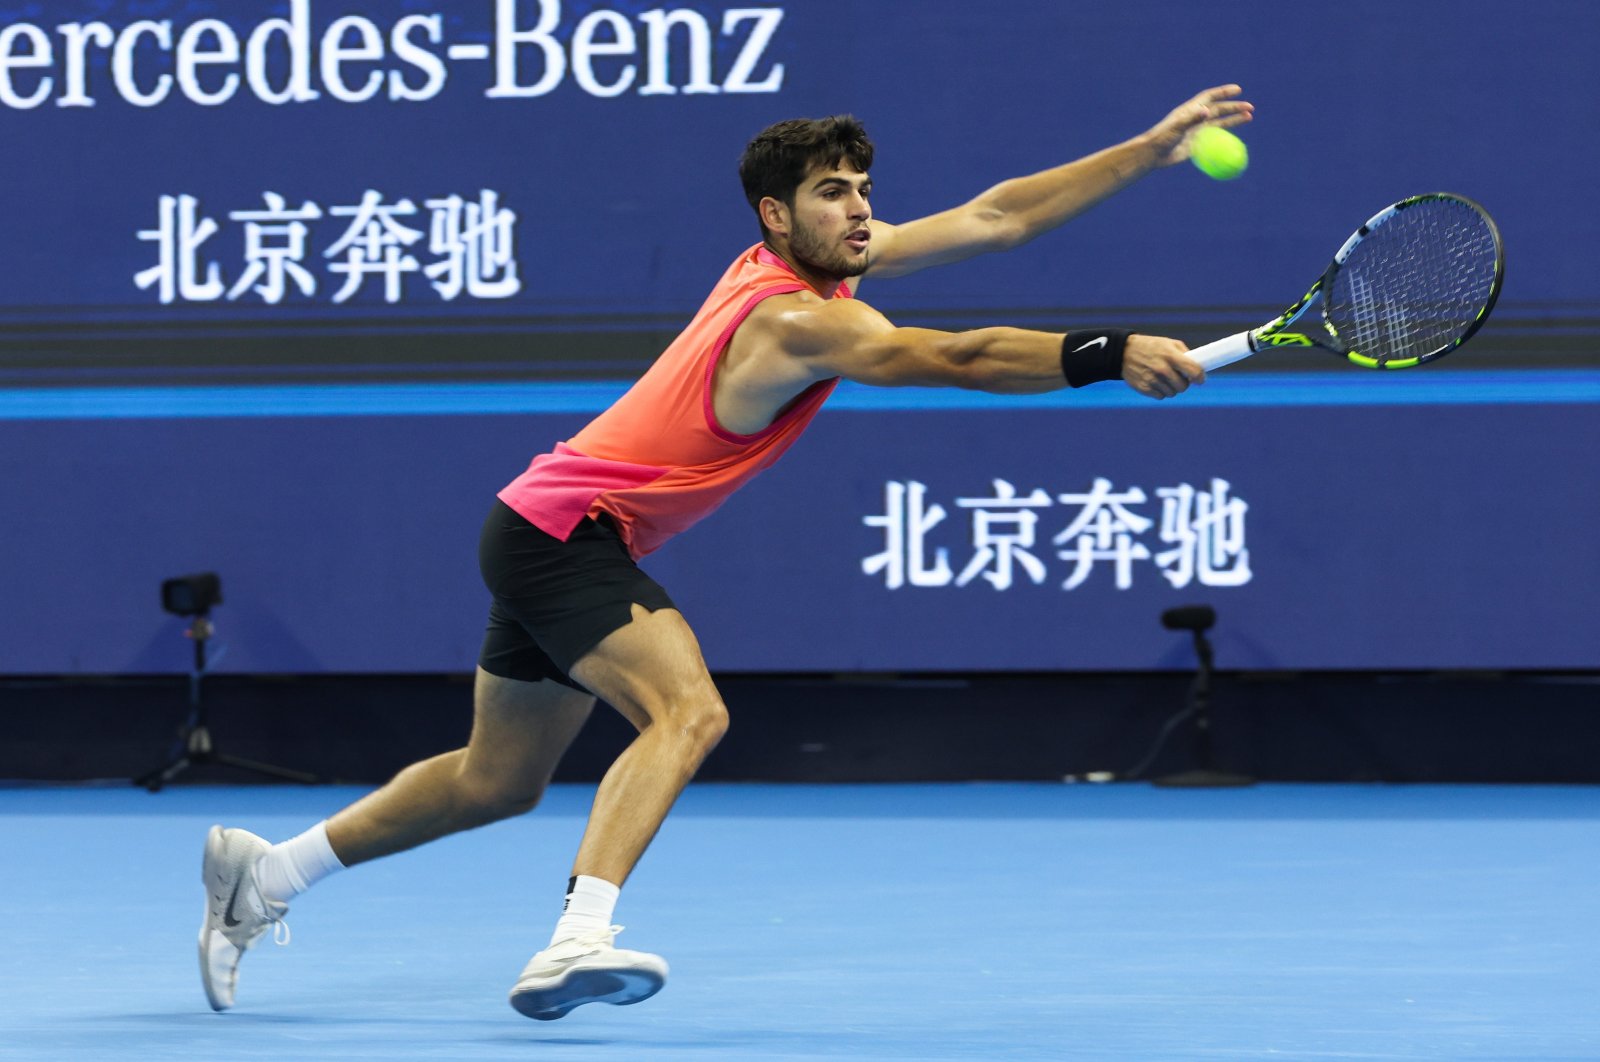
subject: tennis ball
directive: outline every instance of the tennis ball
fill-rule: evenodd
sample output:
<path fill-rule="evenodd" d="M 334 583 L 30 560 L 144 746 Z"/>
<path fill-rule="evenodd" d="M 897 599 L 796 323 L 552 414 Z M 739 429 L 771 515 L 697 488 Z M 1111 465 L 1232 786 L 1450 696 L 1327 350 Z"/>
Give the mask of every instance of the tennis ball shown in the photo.
<path fill-rule="evenodd" d="M 1190 135 L 1191 160 L 1202 172 L 1217 180 L 1231 180 L 1241 175 L 1248 166 L 1248 150 L 1243 141 L 1229 131 L 1217 126 L 1203 126 Z"/>

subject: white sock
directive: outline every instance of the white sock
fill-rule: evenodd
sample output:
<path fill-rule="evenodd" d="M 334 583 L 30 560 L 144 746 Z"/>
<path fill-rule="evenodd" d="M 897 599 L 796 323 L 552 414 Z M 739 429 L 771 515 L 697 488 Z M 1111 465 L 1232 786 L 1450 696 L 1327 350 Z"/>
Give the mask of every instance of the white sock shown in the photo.
<path fill-rule="evenodd" d="M 312 885 L 343 867 L 327 838 L 326 820 L 296 837 L 275 845 L 260 857 L 255 868 L 258 885 L 263 895 L 269 899 L 285 903 L 307 890 Z"/>
<path fill-rule="evenodd" d="M 618 886 L 600 878 L 580 874 L 570 880 L 565 906 L 551 939 L 551 944 L 581 935 L 589 935 L 609 929 L 620 890 Z"/>

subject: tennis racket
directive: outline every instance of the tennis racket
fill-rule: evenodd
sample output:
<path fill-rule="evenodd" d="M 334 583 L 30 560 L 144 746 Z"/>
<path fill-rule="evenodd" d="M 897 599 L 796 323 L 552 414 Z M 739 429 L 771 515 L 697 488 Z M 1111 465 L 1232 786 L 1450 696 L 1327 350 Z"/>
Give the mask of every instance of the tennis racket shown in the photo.
<path fill-rule="evenodd" d="M 1405 198 L 1374 215 L 1348 239 L 1319 279 L 1301 299 L 1268 324 L 1205 345 L 1188 352 L 1208 372 L 1269 348 L 1314 346 L 1329 350 L 1357 365 L 1377 369 L 1407 369 L 1442 357 L 1468 341 L 1488 318 L 1500 291 L 1503 273 L 1502 241 L 1495 223 L 1480 205 L 1456 194 L 1436 193 Z M 1307 318 L 1314 304 L 1319 315 Z"/>

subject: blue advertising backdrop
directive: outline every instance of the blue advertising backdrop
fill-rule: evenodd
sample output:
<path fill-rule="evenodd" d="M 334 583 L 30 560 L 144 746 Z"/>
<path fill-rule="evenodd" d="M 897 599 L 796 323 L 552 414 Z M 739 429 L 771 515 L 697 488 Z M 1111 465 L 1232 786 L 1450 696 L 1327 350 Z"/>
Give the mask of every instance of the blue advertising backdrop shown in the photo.
<path fill-rule="evenodd" d="M 158 611 L 160 579 L 208 567 L 224 576 L 223 671 L 458 671 L 472 666 L 486 598 L 474 569 L 475 530 L 495 490 L 622 389 L 687 319 L 728 260 L 757 237 L 733 165 L 750 134 L 784 116 L 854 111 L 877 140 L 875 211 L 892 222 L 950 207 L 1001 179 L 1066 161 L 1140 132 L 1200 87 L 1238 80 L 1258 107 L 1246 177 L 1217 184 L 1188 167 L 1156 174 L 1025 249 L 866 286 L 862 294 L 898 321 L 946 327 L 1130 322 L 1198 343 L 1265 319 L 1302 291 L 1353 226 L 1389 201 L 1420 191 L 1452 190 L 1485 202 L 1507 235 L 1508 279 L 1496 317 L 1459 355 L 1412 374 L 1374 375 L 1285 351 L 1219 372 L 1201 393 L 1157 405 L 1110 385 L 1032 400 L 843 388 L 794 453 L 703 525 L 646 562 L 696 623 L 713 667 L 728 670 L 1140 669 L 1188 666 L 1187 647 L 1155 622 L 1161 608 L 1197 600 L 1217 605 L 1219 663 L 1240 668 L 1592 668 L 1600 665 L 1592 603 L 1600 586 L 1600 478 L 1587 458 L 1600 442 L 1598 214 L 1589 207 L 1600 123 L 1600 8 L 1581 2 L 1351 2 L 1334 6 L 901 2 L 761 5 L 533 0 L 57 3 L 0 6 L 0 119 L 11 147 L 0 220 L 0 601 L 0 673 L 131 673 L 182 666 L 181 622 Z"/>

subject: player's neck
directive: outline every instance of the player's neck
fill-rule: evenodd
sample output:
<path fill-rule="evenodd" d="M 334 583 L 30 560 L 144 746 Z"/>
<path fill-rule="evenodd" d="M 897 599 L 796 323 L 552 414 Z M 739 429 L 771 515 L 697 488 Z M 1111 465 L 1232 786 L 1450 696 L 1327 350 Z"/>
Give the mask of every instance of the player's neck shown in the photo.
<path fill-rule="evenodd" d="M 766 249 L 781 258 L 793 273 L 824 298 L 832 299 L 844 278 L 820 271 L 797 259 L 785 242 L 775 242 L 770 238 L 763 243 Z"/>

